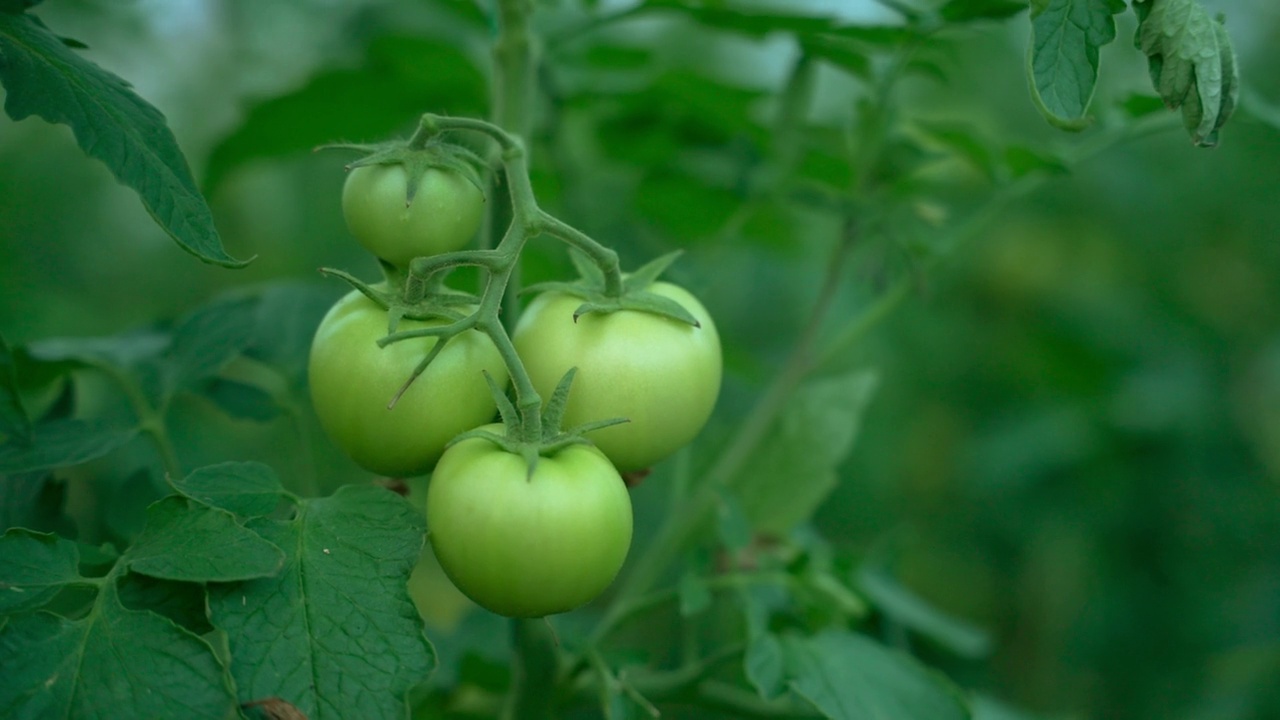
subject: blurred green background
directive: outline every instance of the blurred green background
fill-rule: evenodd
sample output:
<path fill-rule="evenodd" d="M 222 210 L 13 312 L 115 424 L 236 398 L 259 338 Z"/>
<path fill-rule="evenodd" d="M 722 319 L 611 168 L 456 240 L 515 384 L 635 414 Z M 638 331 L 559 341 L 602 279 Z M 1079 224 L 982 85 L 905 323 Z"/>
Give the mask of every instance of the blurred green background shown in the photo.
<path fill-rule="evenodd" d="M 887 553 L 905 583 L 950 612 L 992 630 L 996 643 L 989 659 L 960 660 L 918 649 L 957 678 L 1046 716 L 1213 719 L 1280 715 L 1280 134 L 1242 112 L 1214 150 L 1195 150 L 1178 129 L 1118 147 L 1017 201 L 953 258 L 925 274 L 910 301 L 841 364 L 879 368 L 881 384 L 839 488 L 814 521 L 838 548 Z M 370 278 L 377 268 L 346 235 L 338 202 L 346 155 L 307 151 L 326 140 L 372 140 L 407 129 L 419 112 L 485 114 L 489 22 L 472 2 L 317 0 L 265 3 L 248 0 L 48 0 L 38 13 L 56 32 L 87 42 L 86 56 L 122 76 L 165 113 L 207 192 L 229 252 L 257 260 L 240 272 L 205 267 L 173 245 L 100 164 L 86 160 L 62 126 L 0 120 L 0 331 L 13 343 L 60 335 L 105 335 L 179 315 L 224 290 L 280 281 L 313 284 L 320 301 L 297 312 L 308 323 L 341 288 L 318 277 L 316 267 L 334 265 Z M 831 221 L 789 209 L 757 213 L 743 227 L 723 230 L 742 198 L 734 182 L 762 140 L 740 131 L 767 112 L 793 51 L 785 37 L 714 36 L 685 23 L 635 22 L 569 40 L 583 9 L 570 1 L 540 4 L 539 25 L 548 35 L 544 119 L 534 144 L 539 195 L 547 207 L 637 263 L 673 247 L 689 248 L 674 277 L 700 294 L 720 321 L 730 372 L 713 436 L 747 405 L 787 350 L 809 305 L 832 239 Z M 937 57 L 950 80 L 907 82 L 903 119 L 969 124 L 987 138 L 1065 148 L 1088 138 L 1050 129 L 1031 106 L 1022 70 L 1027 32 L 1023 15 L 949 34 Z M 195 400 L 178 411 L 188 463 L 264 458 L 287 474 L 298 453 L 285 426 L 226 420 Z M 1218 0 L 1205 6 L 1226 13 L 1248 91 L 1276 106 L 1280 97 L 1280 7 L 1270 0 Z M 1096 110 L 1104 122 L 1131 92 L 1151 92 L 1126 13 L 1116 43 L 1105 50 Z M 862 250 L 838 315 L 853 316 L 889 272 L 910 272 L 909 253 L 885 241 Z M 814 117 L 847 115 L 858 85 L 824 72 Z M 943 226 L 989 189 L 981 177 L 951 164 L 944 168 L 960 199 L 943 211 Z M 367 477 L 322 442 L 311 459 L 329 486 Z M 526 258 L 530 279 L 566 271 L 559 249 L 539 241 Z M 853 1 L 803 4 L 871 22 L 891 15 L 877 5 Z M 146 462 L 142 446 L 106 462 L 115 471 Z"/>

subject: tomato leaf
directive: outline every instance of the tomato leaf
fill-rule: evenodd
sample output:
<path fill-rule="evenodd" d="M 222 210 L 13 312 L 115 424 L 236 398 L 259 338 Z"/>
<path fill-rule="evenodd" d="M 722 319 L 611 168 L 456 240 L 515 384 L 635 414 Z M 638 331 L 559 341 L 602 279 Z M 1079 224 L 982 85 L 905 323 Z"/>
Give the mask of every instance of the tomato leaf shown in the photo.
<path fill-rule="evenodd" d="M 757 531 L 782 534 L 809 518 L 838 483 L 837 468 L 851 450 L 860 428 L 861 417 L 877 386 L 877 375 L 869 371 L 861 371 L 811 382 L 800 388 L 767 437 L 754 452 L 736 488 L 747 516 Z"/>
<path fill-rule="evenodd" d="M 130 572 L 118 579 L 116 589 L 122 605 L 130 610 L 149 610 L 168 618 L 184 628 L 202 636 L 212 631 L 205 611 L 206 599 L 204 585 L 197 583 L 161 579 Z"/>
<path fill-rule="evenodd" d="M 812 637 L 788 635 L 781 638 L 790 688 L 827 717 L 840 719 L 887 718 L 927 718 L 931 720 L 969 720 L 971 712 L 959 690 L 941 675 L 930 670 L 908 655 L 891 650 L 863 635 L 843 630 L 829 630 Z"/>
<path fill-rule="evenodd" d="M 1116 30 L 1114 15 L 1126 9 L 1124 0 L 1031 0 L 1031 48 L 1028 54 L 1027 67 L 1034 102 L 1045 118 L 1053 125 L 1067 130 L 1081 130 L 1087 125 L 1086 115 L 1094 93 L 1099 71 L 1099 49 L 1115 40 Z"/>
<path fill-rule="evenodd" d="M 0 537 L 0 615 L 42 607 L 67 584 L 77 581 L 80 577 L 78 569 L 79 555 L 75 544 L 55 535 L 38 533 L 19 528 L 10 530 Z"/>
<path fill-rule="evenodd" d="M 70 125 L 82 150 L 105 163 L 117 180 L 137 191 L 149 214 L 180 246 L 203 261 L 227 267 L 240 267 L 248 263 L 227 255 L 214 225 L 211 211 L 196 186 L 185 159 L 161 112 L 134 93 L 125 81 L 81 57 L 33 15 L 0 13 L 0 79 L 6 90 L 5 110 L 16 122 L 35 114 L 49 122 Z"/>
<path fill-rule="evenodd" d="M 199 468 L 180 480 L 171 480 L 171 484 L 179 493 L 210 506 L 232 512 L 241 517 L 250 518 L 265 516 L 274 511 L 286 493 L 274 471 L 269 466 L 253 462 L 228 462 Z"/>
<path fill-rule="evenodd" d="M 346 486 L 328 498 L 303 500 L 291 520 L 254 519 L 247 526 L 286 551 L 286 568 L 275 577 L 209 586 L 211 622 L 230 637 L 233 672 L 242 703 L 273 696 L 293 704 L 310 720 L 358 717 L 370 720 L 405 717 L 405 693 L 428 675 L 435 656 L 424 634 L 422 622 L 407 592 L 407 580 L 424 545 L 424 517 L 401 497 L 380 487 Z"/>
<path fill-rule="evenodd" d="M 170 496 L 148 507 L 147 522 L 142 534 L 126 554 L 125 561 L 130 570 L 156 578 L 195 582 L 246 580 L 274 575 L 284 566 L 285 556 L 281 549 L 252 531 L 238 524 L 232 513 L 177 496 Z"/>
<path fill-rule="evenodd" d="M 30 445 L 14 442 L 0 445 L 0 474 L 14 474 L 59 467 L 78 465 L 104 456 L 131 440 L 137 433 L 137 428 L 125 428 L 103 420 L 56 420 L 34 425 Z"/>
<path fill-rule="evenodd" d="M 174 717 L 174 708 L 180 708 L 184 720 L 226 720 L 237 716 L 235 698 L 228 677 L 207 642 L 153 612 L 128 610 L 121 604 L 113 582 L 105 583 L 88 616 L 75 621 L 45 612 L 12 616 L 0 633 L 0 715 L 17 718 Z"/>
<path fill-rule="evenodd" d="M 63 512 L 66 492 L 64 484 L 55 480 L 46 472 L 38 472 L 4 476 L 0 482 L 0 530 L 20 527 L 41 532 L 56 532 L 66 535 L 73 535 L 75 529 Z"/>
<path fill-rule="evenodd" d="M 257 304 L 256 298 L 242 297 L 216 300 L 199 308 L 180 321 L 174 329 L 172 339 L 166 354 L 166 388 L 169 394 L 179 389 L 188 389 L 217 372 L 224 365 L 248 346 L 253 334 Z"/>
<path fill-rule="evenodd" d="M 1139 18 L 1139 26 L 1135 36 L 1135 44 L 1147 57 L 1152 84 L 1168 107 L 1172 109 L 1181 108 L 1184 123 L 1195 145 L 1209 147 L 1216 145 L 1219 131 L 1234 111 L 1240 93 L 1235 54 L 1220 18 L 1216 23 L 1196 0 L 1134 0 L 1134 9 Z"/>

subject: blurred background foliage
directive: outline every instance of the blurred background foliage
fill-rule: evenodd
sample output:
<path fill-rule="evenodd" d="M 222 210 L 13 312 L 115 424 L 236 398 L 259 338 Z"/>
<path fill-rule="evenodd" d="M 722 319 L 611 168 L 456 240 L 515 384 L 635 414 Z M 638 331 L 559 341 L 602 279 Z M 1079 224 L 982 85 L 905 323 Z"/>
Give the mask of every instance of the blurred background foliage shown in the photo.
<path fill-rule="evenodd" d="M 845 555 L 881 557 L 910 588 L 952 613 L 993 631 L 990 658 L 966 660 L 917 648 L 955 677 L 1048 716 L 1197 719 L 1280 716 L 1280 383 L 1280 131 L 1256 118 L 1280 101 L 1280 7 L 1269 0 L 1215 0 L 1205 6 L 1225 13 L 1256 114 L 1241 112 L 1216 150 L 1195 150 L 1177 129 L 1116 148 L 1012 203 L 954 258 L 921 274 L 909 302 L 837 366 L 878 368 L 880 381 L 855 451 L 815 523 Z M 224 290 L 284 282 L 306 285 L 315 301 L 296 308 L 299 324 L 308 328 L 342 289 L 314 272 L 324 264 L 372 277 L 377 268 L 346 235 L 338 204 L 344 156 L 309 151 L 323 142 L 374 140 L 410 129 L 419 112 L 485 115 L 490 20 L 471 0 L 131 0 L 48 0 L 38 13 L 56 32 L 87 42 L 86 56 L 127 79 L 166 114 L 203 184 L 230 254 L 258 259 L 240 272 L 203 266 L 175 247 L 101 165 L 84 159 L 65 128 L 0 118 L 0 330 L 14 344 L 51 336 L 108 335 L 180 315 Z M 771 148 L 770 105 L 795 55 L 794 42 L 775 32 L 715 33 L 677 14 L 660 13 L 593 30 L 577 1 L 539 3 L 546 63 L 540 74 L 544 116 L 533 142 L 538 196 L 549 209 L 620 251 L 629 266 L 677 246 L 689 250 L 673 276 L 699 293 L 720 322 L 730 372 L 718 417 L 731 421 L 770 375 L 802 323 L 839 226 L 827 212 L 750 196 L 747 180 Z M 1026 97 L 1024 15 L 1006 22 L 972 24 L 924 50 L 898 115 L 904 156 L 938 155 L 907 192 L 915 219 L 893 238 L 868 238 L 840 301 L 849 318 L 893 276 L 917 271 L 930 237 L 990 191 L 998 147 L 1063 148 L 1087 139 L 1047 128 Z M 323 488 L 368 477 L 320 440 L 301 462 L 292 430 L 279 421 L 230 420 L 193 398 L 175 411 L 177 441 L 189 465 L 232 459 L 264 459 L 285 474 L 318 472 Z M 828 152 L 864 89 L 855 78 L 863 58 L 847 56 L 844 74 L 823 66 L 800 166 L 814 180 L 839 183 L 848 169 Z M 1131 47 L 1133 17 L 1123 15 L 1117 42 L 1106 49 L 1095 108 L 1103 125 L 1132 92 L 1149 92 L 1144 64 Z M 872 23 L 894 17 L 874 2 L 783 3 L 784 8 Z M 568 264 L 557 246 L 536 241 L 526 256 L 526 280 L 566 273 Z M 152 461 L 146 447 L 132 448 L 76 473 L 121 476 Z M 110 503 L 152 491 L 125 482 L 71 491 L 72 504 Z M 638 492 L 641 530 L 657 521 L 662 470 Z"/>

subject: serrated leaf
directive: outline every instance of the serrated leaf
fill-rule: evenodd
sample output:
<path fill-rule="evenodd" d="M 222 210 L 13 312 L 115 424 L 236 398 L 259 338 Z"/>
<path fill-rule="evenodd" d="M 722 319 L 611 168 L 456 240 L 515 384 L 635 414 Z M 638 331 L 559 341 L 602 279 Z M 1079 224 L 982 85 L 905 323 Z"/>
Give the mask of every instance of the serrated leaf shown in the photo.
<path fill-rule="evenodd" d="M 142 534 L 126 554 L 124 560 L 131 571 L 158 578 L 191 582 L 232 581 L 272 576 L 284 566 L 285 556 L 281 549 L 251 530 L 239 525 L 230 512 L 198 503 L 184 497 L 168 496 L 147 508 L 147 521 Z"/>
<path fill-rule="evenodd" d="M 892 718 L 896 720 L 970 720 L 971 713 L 958 690 L 945 679 L 906 654 L 891 650 L 863 635 L 843 630 L 827 630 L 813 637 L 785 636 L 780 639 L 786 658 L 786 672 L 793 690 L 829 718 L 859 720 L 870 718 Z"/>
<path fill-rule="evenodd" d="M 1216 146 L 1219 130 L 1233 112 L 1238 98 L 1239 86 L 1235 56 L 1228 36 L 1221 22 L 1214 21 L 1196 0 L 1135 0 L 1134 9 L 1139 18 L 1139 26 L 1135 36 L 1135 45 L 1146 55 L 1153 85 L 1167 106 L 1173 109 L 1181 108 L 1185 125 L 1196 146 Z"/>
<path fill-rule="evenodd" d="M 167 368 L 166 380 L 170 391 L 189 388 L 216 372 L 249 344 L 254 329 L 257 300 L 251 296 L 213 301 L 197 309 L 178 323 L 174 329 L 171 343 L 166 354 Z"/>
<path fill-rule="evenodd" d="M 16 370 L 16 360 L 5 338 L 0 335 L 0 440 L 9 441 L 13 438 L 22 443 L 29 443 L 31 439 L 31 423 L 27 412 L 23 406 L 19 389 Z"/>
<path fill-rule="evenodd" d="M 857 576 L 858 587 L 879 610 L 902 626 L 930 638 L 942 646 L 963 657 L 980 658 L 989 653 L 991 648 L 991 639 L 988 633 L 970 623 L 946 614 L 901 584 L 883 570 L 874 568 L 864 568 Z"/>
<path fill-rule="evenodd" d="M 246 518 L 265 516 L 274 511 L 286 493 L 276 474 L 269 466 L 254 462 L 227 462 L 197 469 L 181 480 L 170 481 L 178 492 L 202 503 L 231 512 Z"/>
<path fill-rule="evenodd" d="M 79 580 L 79 554 L 75 544 L 55 535 L 38 533 L 19 528 L 10 530 L 0 537 L 0 614 L 7 614 L 41 607 L 51 599 L 66 585 Z"/>
<path fill-rule="evenodd" d="M 402 130 L 408 121 L 416 118 L 426 109 L 457 116 L 486 116 L 485 79 L 468 55 L 455 46 L 437 40 L 415 36 L 390 35 L 374 39 L 362 64 L 358 69 L 328 69 L 316 75 L 295 92 L 266 100 L 249 108 L 242 125 L 215 147 L 210 156 L 205 178 L 211 193 L 221 184 L 232 170 L 251 160 L 300 154 L 340 138 L 360 140 L 382 139 Z M 343 104 L 344 112 L 331 112 L 336 98 Z"/>
<path fill-rule="evenodd" d="M 137 433 L 137 428 L 122 428 L 110 422 L 101 420 L 55 420 L 35 425 L 29 446 L 14 442 L 0 445 L 0 474 L 17 474 L 52 468 L 78 465 L 104 456 L 130 441 Z"/>
<path fill-rule="evenodd" d="M 1032 0 L 1030 17 L 1032 34 L 1027 66 L 1034 101 L 1047 120 L 1056 126 L 1072 130 L 1082 129 L 1087 123 L 1086 115 L 1095 90 L 1099 69 L 1099 49 L 1115 40 L 1116 30 L 1114 15 L 1126 9 L 1124 0 Z"/>
<path fill-rule="evenodd" d="M 747 516 L 755 530 L 782 535 L 811 516 L 837 484 L 837 468 L 851 450 L 859 430 L 863 413 L 877 385 L 875 372 L 860 371 L 844 375 L 810 382 L 799 389 L 771 431 L 746 464 L 737 489 Z"/>
<path fill-rule="evenodd" d="M 959 23 L 980 20 L 998 20 L 1007 18 L 1017 14 L 1027 9 L 1027 0 L 949 0 L 939 8 L 939 15 L 948 22 Z"/>
<path fill-rule="evenodd" d="M 236 701 L 224 670 L 207 643 L 163 617 L 150 612 L 128 610 L 122 606 L 112 583 L 105 584 L 89 616 L 75 622 L 46 612 L 13 616 L 0 633 L 0 716 L 17 719 L 142 718 L 171 718 L 178 707 L 184 720 L 226 720 L 237 717 Z"/>
<path fill-rule="evenodd" d="M 287 551 L 286 568 L 276 576 L 242 583 L 210 585 L 209 600 L 212 623 L 229 635 L 234 663 L 232 668 L 242 703 L 274 695 L 292 704 L 312 720 L 360 717 L 364 720 L 401 719 L 406 715 L 405 693 L 429 673 L 434 659 L 419 616 L 408 594 L 406 583 L 424 545 L 424 517 L 401 497 L 383 488 L 347 485 L 328 498 L 301 501 L 294 519 L 287 521 L 263 519 L 252 521 L 248 526 Z"/>
<path fill-rule="evenodd" d="M 83 152 L 104 162 L 118 181 L 136 190 L 149 214 L 181 247 L 208 263 L 237 268 L 247 263 L 227 255 L 214 225 L 211 211 L 196 186 L 185 159 L 162 114 L 130 89 L 125 81 L 79 56 L 32 15 L 0 14 L 0 79 L 6 90 L 5 110 L 16 122 L 35 114 L 49 122 L 69 125 Z"/>

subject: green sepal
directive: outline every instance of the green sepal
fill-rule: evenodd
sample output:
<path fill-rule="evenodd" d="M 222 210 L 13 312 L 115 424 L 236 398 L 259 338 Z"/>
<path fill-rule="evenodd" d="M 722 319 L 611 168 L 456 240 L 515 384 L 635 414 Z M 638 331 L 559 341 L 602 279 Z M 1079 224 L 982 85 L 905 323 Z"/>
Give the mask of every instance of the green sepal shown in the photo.
<path fill-rule="evenodd" d="M 624 292 L 639 292 L 645 290 L 651 285 L 683 254 L 684 250 L 677 250 L 658 257 L 623 278 Z"/>
<path fill-rule="evenodd" d="M 489 388 L 504 426 L 508 429 L 508 435 L 510 435 L 510 429 L 516 427 L 519 422 L 519 413 L 507 394 L 504 388 L 500 387 L 487 370 L 481 370 Z"/>
<path fill-rule="evenodd" d="M 343 144 L 323 146 L 319 149 L 334 148 L 357 150 L 368 154 L 346 165 L 345 169 L 349 171 L 355 168 L 374 165 L 404 165 L 406 176 L 406 207 L 412 203 L 422 176 L 429 169 L 443 170 L 459 174 L 483 193 L 485 192 L 483 181 L 477 169 L 486 165 L 485 161 L 469 148 L 436 139 L 417 147 L 412 141 L 396 140 L 378 145 L 349 145 Z"/>
<path fill-rule="evenodd" d="M 594 312 L 606 314 L 623 310 L 639 311 L 657 315 L 696 327 L 700 327 L 700 322 L 685 308 L 676 301 L 649 291 L 627 291 L 622 297 L 614 299 L 606 299 L 591 298 L 576 309 L 573 315 L 575 323 L 583 315 Z"/>
<path fill-rule="evenodd" d="M 330 268 L 319 268 L 322 274 L 343 280 L 389 313 L 388 334 L 394 333 L 401 317 L 421 321 L 434 320 L 446 320 L 453 323 L 465 318 L 469 315 L 454 308 L 473 307 L 479 304 L 480 299 L 472 294 L 443 287 L 438 291 L 426 293 L 417 303 L 407 303 L 399 292 L 393 291 L 384 283 L 370 284 L 342 270 Z"/>
<path fill-rule="evenodd" d="M 542 436 L 545 441 L 560 435 L 560 428 L 567 406 L 570 389 L 577 372 L 577 366 L 569 368 L 557 385 L 552 395 L 545 403 L 542 418 Z"/>
<path fill-rule="evenodd" d="M 586 254 L 575 248 L 570 248 L 569 253 L 570 258 L 579 276 L 588 287 L 601 290 L 605 288 L 605 280 L 603 272 Z"/>

